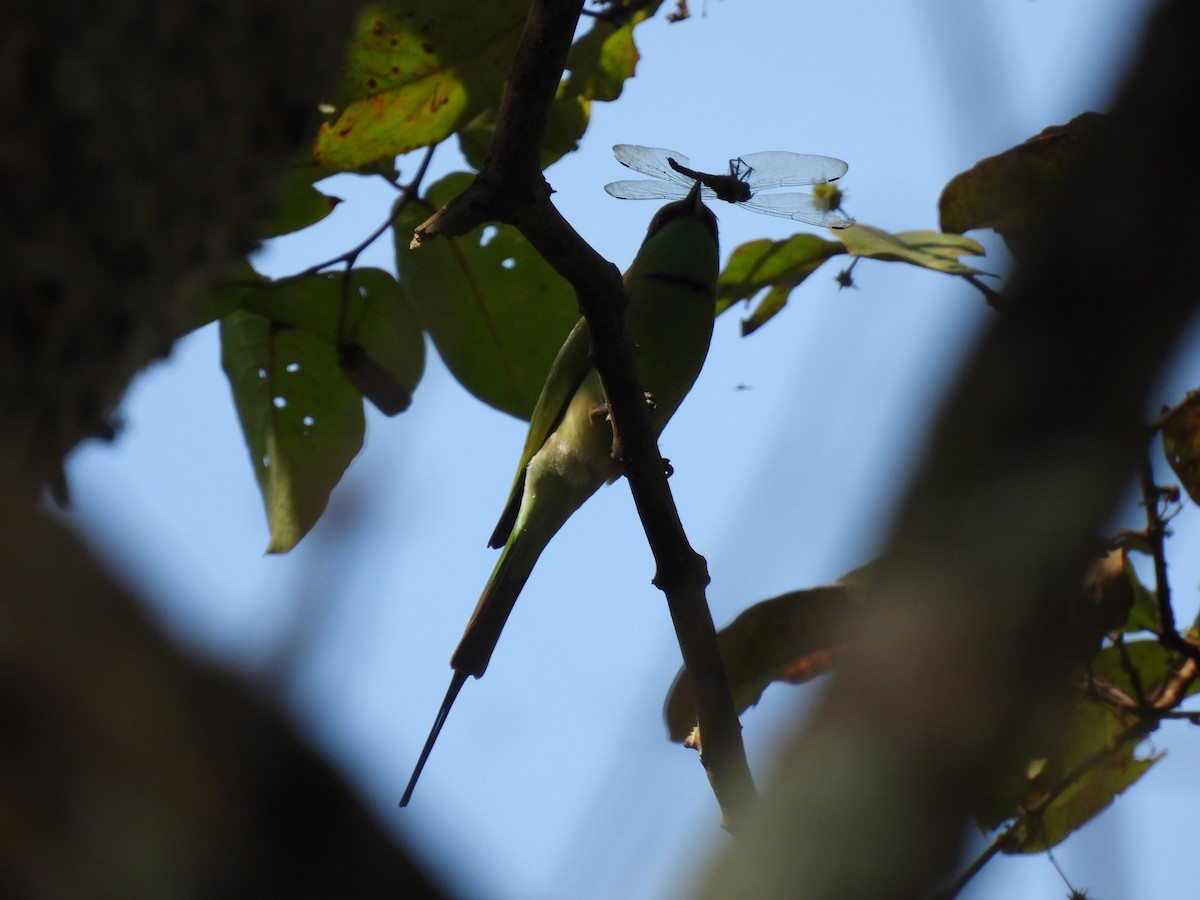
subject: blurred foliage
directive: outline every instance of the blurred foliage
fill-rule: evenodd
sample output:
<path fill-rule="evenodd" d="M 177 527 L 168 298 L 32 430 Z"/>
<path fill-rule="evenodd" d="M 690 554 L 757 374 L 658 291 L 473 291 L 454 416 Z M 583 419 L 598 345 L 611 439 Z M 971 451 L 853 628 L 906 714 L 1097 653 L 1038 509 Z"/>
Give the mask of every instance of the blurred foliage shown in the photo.
<path fill-rule="evenodd" d="M 295 277 L 271 281 L 244 264 L 194 324 L 220 320 L 222 356 L 270 525 L 269 552 L 289 551 L 320 518 L 331 491 L 363 443 L 365 397 L 390 416 L 408 407 L 423 370 L 426 335 L 462 387 L 497 409 L 528 418 L 555 353 L 578 318 L 573 292 L 512 226 L 492 224 L 475 234 L 410 248 L 409 236 L 428 216 L 464 190 L 474 176 L 458 172 L 427 186 L 415 181 L 402 188 L 391 217 L 399 281 L 383 271 L 355 267 L 360 247 Z M 359 12 L 341 83 L 322 108 L 329 115 L 315 136 L 311 156 L 282 176 L 278 207 L 262 224 L 262 238 L 294 232 L 324 219 L 338 203 L 314 186 L 330 172 L 375 173 L 395 182 L 395 156 L 455 138 L 469 165 L 481 168 L 492 142 L 501 92 L 524 23 L 525 1 L 399 0 L 365 5 Z M 1006 852 L 1030 853 L 1052 847 L 1101 811 L 1153 766 L 1160 754 L 1138 755 L 1140 745 L 1197 685 L 1191 660 L 1158 634 L 1161 597 L 1137 578 L 1129 553 L 1155 553 L 1153 516 L 1146 531 L 1118 536 L 1119 547 L 1098 561 L 1076 597 L 1063 599 L 1071 614 L 1078 659 L 1078 694 L 1051 743 L 1012 761 L 976 818 Z M 830 258 L 850 258 L 836 280 L 846 287 L 859 260 L 911 265 L 967 281 L 997 303 L 980 279 L 989 274 L 961 261 L 984 254 L 982 246 L 963 232 L 988 227 L 1002 236 L 1020 262 L 1047 204 L 1060 195 L 1106 122 L 1102 115 L 1087 113 L 984 160 L 949 180 L 938 202 L 941 230 L 888 231 L 866 224 L 775 241 L 757 240 L 734 249 L 719 279 L 716 316 L 742 301 L 751 309 L 740 327 L 747 336 L 782 312 L 793 292 Z M 849 639 L 851 621 L 869 602 L 869 580 L 860 569 L 836 585 L 802 589 L 753 604 L 719 633 L 719 641 L 739 712 L 755 704 L 771 683 L 801 684 L 832 668 Z M 633 30 L 657 12 L 660 3 L 612 3 L 574 40 L 541 146 L 544 167 L 576 149 L 590 122 L 592 102 L 617 100 L 639 61 Z M 1190 496 L 1200 503 L 1200 401 L 1191 396 L 1160 419 L 1164 454 Z M 663 710 L 672 740 L 693 738 L 695 699 L 686 673 L 679 673 Z M 818 193 L 832 208 L 843 201 L 839 184 Z M 321 274 L 338 263 L 345 272 Z"/>

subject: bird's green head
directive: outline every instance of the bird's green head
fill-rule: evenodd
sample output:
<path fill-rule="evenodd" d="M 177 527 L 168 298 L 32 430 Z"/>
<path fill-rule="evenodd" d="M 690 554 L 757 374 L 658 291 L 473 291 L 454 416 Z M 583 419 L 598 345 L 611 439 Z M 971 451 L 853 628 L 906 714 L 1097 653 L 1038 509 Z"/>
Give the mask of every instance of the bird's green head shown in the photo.
<path fill-rule="evenodd" d="M 648 228 L 646 239 L 648 241 L 669 224 L 682 219 L 694 218 L 703 223 L 711 235 L 714 245 L 718 245 L 718 228 L 716 215 L 701 201 L 701 183 L 697 181 L 684 199 L 667 204 L 660 209 L 652 219 Z"/>

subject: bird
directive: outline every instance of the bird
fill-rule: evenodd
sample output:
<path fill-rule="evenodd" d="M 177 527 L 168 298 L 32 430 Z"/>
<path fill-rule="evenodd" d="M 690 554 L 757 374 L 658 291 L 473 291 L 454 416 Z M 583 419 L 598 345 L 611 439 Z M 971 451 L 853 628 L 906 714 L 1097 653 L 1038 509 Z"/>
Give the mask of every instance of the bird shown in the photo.
<path fill-rule="evenodd" d="M 542 551 L 570 516 L 604 484 L 615 482 L 622 472 L 612 453 L 612 431 L 607 419 L 603 389 L 591 359 L 591 338 L 587 321 L 581 317 L 559 351 L 536 402 L 510 494 L 488 545 L 502 552 L 451 659 L 452 680 L 399 805 L 406 806 L 458 694 L 469 676 L 483 676 L 506 622 Z M 702 202 L 698 180 L 684 199 L 664 205 L 651 220 L 645 239 L 624 277 L 628 334 L 635 347 L 639 381 L 647 396 L 648 415 L 655 435 L 661 432 L 695 382 L 705 361 L 713 330 L 719 255 L 717 218 Z"/>

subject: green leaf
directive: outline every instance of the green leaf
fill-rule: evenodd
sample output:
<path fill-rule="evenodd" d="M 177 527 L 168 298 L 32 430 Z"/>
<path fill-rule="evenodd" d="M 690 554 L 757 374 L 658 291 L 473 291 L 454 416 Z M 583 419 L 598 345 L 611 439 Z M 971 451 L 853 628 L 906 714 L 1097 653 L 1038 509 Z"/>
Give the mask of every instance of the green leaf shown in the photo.
<path fill-rule="evenodd" d="M 660 0 L 639 10 L 624 22 L 597 20 L 588 33 L 574 43 L 568 55 L 567 67 L 570 71 L 566 84 L 570 93 L 588 100 L 613 101 L 620 97 L 626 80 L 633 77 L 640 56 L 633 39 L 633 29 L 654 14 L 661 4 Z"/>
<path fill-rule="evenodd" d="M 335 121 L 321 125 L 314 151 L 317 160 L 328 170 L 351 170 L 441 141 L 482 110 L 496 105 L 519 39 L 527 9 L 526 0 L 492 0 L 483 4 L 473 0 L 397 0 L 366 5 L 358 15 L 350 46 L 340 113 Z"/>
<path fill-rule="evenodd" d="M 976 811 L 976 819 L 988 831 L 1011 819 L 1013 829 L 1001 847 L 1005 853 L 1034 853 L 1053 847 L 1108 806 L 1121 793 L 1145 773 L 1161 756 L 1137 757 L 1135 753 L 1142 736 L 1129 733 L 1127 721 L 1110 708 L 1080 696 L 1074 700 L 1060 730 L 1037 759 L 1026 759 L 1009 767 L 1009 774 L 996 782 L 984 807 Z"/>
<path fill-rule="evenodd" d="M 327 341 L 311 333 L 244 311 L 235 311 L 221 320 L 222 364 L 231 385 L 238 414 L 264 504 L 270 532 L 267 553 L 287 553 L 310 530 L 325 509 L 330 493 L 362 445 L 365 427 L 361 397 L 340 372 L 337 349 Z"/>
<path fill-rule="evenodd" d="M 382 269 L 354 268 L 348 280 L 342 273 L 317 274 L 244 287 L 239 307 L 318 337 L 339 352 L 344 373 L 361 392 L 386 414 L 392 415 L 406 408 L 423 373 L 425 349 L 423 333 L 419 321 L 393 277 Z"/>
<path fill-rule="evenodd" d="M 976 228 L 991 228 L 1000 233 L 1016 255 L 1021 256 L 1032 229 L 1045 215 L 1045 210 L 1056 202 L 1065 182 L 1083 154 L 1092 146 L 1105 119 L 1098 113 L 1084 113 L 1062 126 L 1052 126 L 1026 141 L 999 154 L 982 160 L 970 169 L 955 176 L 946 186 L 939 200 L 940 224 L 942 231 L 960 233 Z"/>
<path fill-rule="evenodd" d="M 1158 605 L 1156 593 L 1142 583 L 1132 563 L 1127 559 L 1125 573 L 1133 593 L 1133 603 L 1123 629 L 1127 633 L 1135 633 L 1141 631 L 1156 631 L 1158 627 Z"/>
<path fill-rule="evenodd" d="M 655 2 L 634 13 L 625 22 L 594 19 L 591 29 L 573 44 L 567 59 L 568 77 L 561 82 L 551 108 L 541 154 L 541 163 L 543 170 L 567 153 L 575 150 L 590 121 L 591 102 L 596 101 L 613 101 L 621 95 L 625 81 L 633 76 L 639 55 L 633 40 L 633 28 L 654 14 L 661 3 Z M 494 133 L 496 108 L 492 107 L 481 114 L 459 132 L 460 148 L 471 166 L 481 169 Z"/>
<path fill-rule="evenodd" d="M 1139 779 L 1162 757 L 1161 753 L 1145 758 L 1134 757 L 1132 746 L 1125 752 L 1114 753 L 1070 785 L 1039 813 L 1022 815 L 1015 830 L 1002 848 L 1005 853 L 1038 853 L 1053 848 L 1109 806 L 1118 796 Z"/>
<path fill-rule="evenodd" d="M 851 621 L 860 606 L 855 589 L 840 584 L 793 592 L 754 604 L 718 632 L 718 642 L 738 714 L 757 703 L 766 687 L 775 680 L 798 685 L 830 670 L 849 639 Z M 668 693 L 663 712 L 670 740 L 685 741 L 696 725 L 695 693 L 685 668 L 679 672 Z"/>
<path fill-rule="evenodd" d="M 1143 695 L 1150 695 L 1171 676 L 1177 663 L 1176 655 L 1155 640 L 1126 641 L 1122 647 L 1107 646 L 1098 653 L 1088 669 L 1094 678 L 1107 680 L 1120 689 L 1128 696 L 1136 699 L 1140 695 L 1134 684 L 1135 674 Z"/>
<path fill-rule="evenodd" d="M 329 176 L 329 172 L 314 164 L 290 167 L 279 193 L 275 209 L 260 228 L 260 237 L 270 238 L 298 231 L 312 225 L 326 217 L 341 202 L 339 198 L 324 194 L 313 186 L 315 182 Z"/>
<path fill-rule="evenodd" d="M 768 291 L 747 320 L 742 321 L 743 334 L 749 334 L 782 309 L 790 293 L 826 260 L 845 251 L 840 243 L 823 239 L 811 234 L 798 234 L 784 241 L 774 242 L 765 239 L 749 242 L 736 248 L 718 279 L 717 294 L 717 311 L 718 315 L 740 300 L 749 300 L 763 290 Z"/>
<path fill-rule="evenodd" d="M 958 257 L 964 255 L 984 255 L 984 250 L 979 243 L 962 235 L 928 230 L 921 230 L 892 233 L 864 224 L 837 230 L 837 236 L 851 255 L 889 261 L 899 261 L 953 275 L 977 275 L 986 273 L 959 262 Z"/>
<path fill-rule="evenodd" d="M 1193 502 L 1200 503 L 1200 458 L 1200 392 L 1192 392 L 1162 420 L 1160 429 L 1163 452 L 1168 462 Z"/>
<path fill-rule="evenodd" d="M 528 420 L 555 355 L 580 316 L 572 289 L 511 226 L 494 225 L 460 238 L 440 238 L 409 250 L 410 235 L 429 214 L 420 204 L 408 204 L 394 226 L 400 283 L 448 368 L 466 389 L 489 405 Z M 429 191 L 429 202 L 437 208 L 462 191 L 472 177 L 458 172 L 434 184 Z"/>
<path fill-rule="evenodd" d="M 199 308 L 195 310 L 192 318 L 186 327 L 185 334 L 219 319 L 239 308 L 249 285 L 266 285 L 270 281 L 257 272 L 247 260 L 241 259 L 234 264 L 222 288 L 205 299 Z"/>

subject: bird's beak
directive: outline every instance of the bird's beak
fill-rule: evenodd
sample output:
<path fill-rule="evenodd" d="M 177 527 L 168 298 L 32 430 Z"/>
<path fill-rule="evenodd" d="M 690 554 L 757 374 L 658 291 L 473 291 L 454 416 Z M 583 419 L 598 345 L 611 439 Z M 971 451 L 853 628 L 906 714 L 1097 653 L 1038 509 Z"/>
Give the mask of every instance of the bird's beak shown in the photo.
<path fill-rule="evenodd" d="M 685 200 L 692 210 L 693 214 L 698 214 L 703 206 L 701 198 L 701 188 L 702 186 L 700 181 L 695 181 Z"/>

